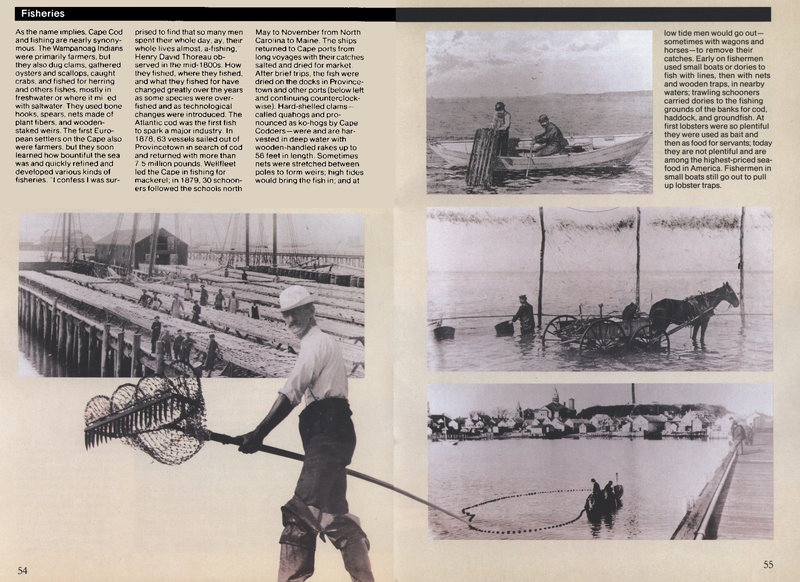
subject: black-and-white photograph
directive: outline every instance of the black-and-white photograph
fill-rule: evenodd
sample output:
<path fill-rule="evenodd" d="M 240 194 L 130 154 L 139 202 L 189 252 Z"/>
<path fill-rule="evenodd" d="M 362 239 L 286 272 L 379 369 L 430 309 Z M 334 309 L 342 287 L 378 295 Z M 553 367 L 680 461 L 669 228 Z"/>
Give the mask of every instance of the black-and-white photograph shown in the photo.
<path fill-rule="evenodd" d="M 19 215 L 19 374 L 23 376 L 143 376 L 152 374 L 239 377 L 286 377 L 295 364 L 300 342 L 283 320 L 289 299 L 282 294 L 291 287 L 295 302 L 314 303 L 316 325 L 337 341 L 351 378 L 364 376 L 364 226 L 361 214 L 117 214 L 64 213 Z"/>
<path fill-rule="evenodd" d="M 428 369 L 438 371 L 622 370 L 677 371 L 770 371 L 773 363 L 772 286 L 772 211 L 768 208 L 450 208 L 429 208 L 427 221 Z"/>
<path fill-rule="evenodd" d="M 460 194 L 653 193 L 652 146 L 652 32 L 648 30 L 610 31 L 458 31 L 428 31 L 426 38 L 427 136 L 427 190 L 429 194 Z"/>
<path fill-rule="evenodd" d="M 430 501 L 445 510 L 429 510 L 429 536 L 435 539 L 538 539 L 551 540 L 704 539 L 735 540 L 772 539 L 774 506 L 772 386 L 739 384 L 636 384 L 482 385 L 429 385 L 428 390 L 428 473 Z"/>

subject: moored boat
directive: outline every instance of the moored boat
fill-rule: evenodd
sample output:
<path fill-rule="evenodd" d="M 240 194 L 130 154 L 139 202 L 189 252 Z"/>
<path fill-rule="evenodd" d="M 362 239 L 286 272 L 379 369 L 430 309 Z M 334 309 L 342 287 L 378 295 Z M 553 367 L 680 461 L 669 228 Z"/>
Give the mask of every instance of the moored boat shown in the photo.
<path fill-rule="evenodd" d="M 636 156 L 650 140 L 652 132 L 603 136 L 583 136 L 569 137 L 569 146 L 564 153 L 550 156 L 537 157 L 531 155 L 531 139 L 511 140 L 509 144 L 509 155 L 497 157 L 494 167 L 495 171 L 518 172 L 558 170 L 584 168 L 612 167 L 626 165 Z M 430 149 L 445 161 L 447 167 L 455 168 L 466 167 L 469 163 L 473 145 L 473 140 L 454 140 L 452 141 L 438 141 L 429 144 Z"/>

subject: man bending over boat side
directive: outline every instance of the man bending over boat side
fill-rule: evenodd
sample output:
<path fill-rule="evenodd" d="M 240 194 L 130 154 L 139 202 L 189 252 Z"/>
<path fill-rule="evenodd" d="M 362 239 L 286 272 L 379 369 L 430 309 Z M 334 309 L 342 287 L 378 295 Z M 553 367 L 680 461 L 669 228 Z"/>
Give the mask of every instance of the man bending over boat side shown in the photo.
<path fill-rule="evenodd" d="M 568 145 L 568 141 L 564 138 L 560 129 L 550 121 L 547 115 L 543 114 L 539 116 L 538 121 L 545 131 L 534 137 L 535 144 L 532 149 L 533 155 L 537 157 L 555 155 L 563 152 Z"/>

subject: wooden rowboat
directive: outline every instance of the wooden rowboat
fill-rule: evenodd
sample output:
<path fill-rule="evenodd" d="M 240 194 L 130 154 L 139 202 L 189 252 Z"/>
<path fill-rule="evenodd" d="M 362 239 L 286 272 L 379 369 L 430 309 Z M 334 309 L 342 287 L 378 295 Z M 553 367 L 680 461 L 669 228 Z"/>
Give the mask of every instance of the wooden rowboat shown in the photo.
<path fill-rule="evenodd" d="M 564 169 L 610 167 L 626 165 L 637 155 L 650 140 L 652 132 L 606 136 L 584 136 L 567 138 L 570 144 L 565 153 L 550 156 L 536 157 L 530 155 L 531 140 L 509 140 L 509 150 L 512 155 L 498 156 L 495 165 L 495 171 L 517 172 L 559 170 Z M 451 168 L 466 167 L 469 162 L 473 144 L 472 140 L 437 141 L 429 144 L 429 148 L 446 162 L 446 166 Z"/>

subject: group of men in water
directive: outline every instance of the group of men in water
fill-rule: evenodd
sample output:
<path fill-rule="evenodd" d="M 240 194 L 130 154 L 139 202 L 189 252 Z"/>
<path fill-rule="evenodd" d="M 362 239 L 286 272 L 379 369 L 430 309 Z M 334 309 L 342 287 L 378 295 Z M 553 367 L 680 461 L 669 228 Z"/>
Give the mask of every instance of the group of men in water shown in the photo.
<path fill-rule="evenodd" d="M 558 127 L 550 121 L 546 113 L 538 116 L 538 122 L 545 131 L 535 136 L 530 151 L 531 155 L 537 157 L 556 155 L 563 152 L 569 144 Z M 500 141 L 500 148 L 499 155 L 508 155 L 509 134 L 511 123 L 511 115 L 503 102 L 497 102 L 492 120 L 492 128 L 496 131 Z"/>

